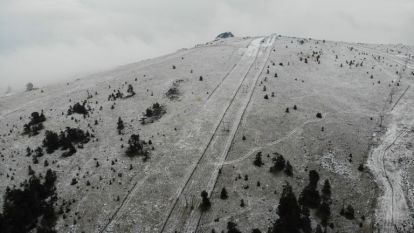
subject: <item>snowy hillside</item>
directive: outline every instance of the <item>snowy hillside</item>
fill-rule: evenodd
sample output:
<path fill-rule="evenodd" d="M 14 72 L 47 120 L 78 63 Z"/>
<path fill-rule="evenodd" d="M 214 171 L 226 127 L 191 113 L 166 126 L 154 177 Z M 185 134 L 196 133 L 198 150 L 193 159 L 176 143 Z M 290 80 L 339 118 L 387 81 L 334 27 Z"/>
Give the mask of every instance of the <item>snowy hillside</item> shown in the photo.
<path fill-rule="evenodd" d="M 298 227 L 303 232 L 314 232 L 321 227 L 328 232 L 394 232 L 412 232 L 413 228 L 414 138 L 414 47 L 402 45 L 372 45 L 297 38 L 272 35 L 263 37 L 220 37 L 213 41 L 161 57 L 123 66 L 116 69 L 69 82 L 42 87 L 37 90 L 0 97 L 0 204 L 4 206 L 0 220 L 0 227 L 16 224 L 9 221 L 15 213 L 6 213 L 6 204 L 21 198 L 16 190 L 33 190 L 36 185 L 20 185 L 31 176 L 42 180 L 52 180 L 39 198 L 42 208 L 56 213 L 47 215 L 37 213 L 18 224 L 26 230 L 38 227 L 37 232 L 98 232 L 253 232 L 279 232 L 292 217 L 285 215 L 280 204 L 294 194 L 298 202 Z M 56 182 L 51 174 L 46 176 L 47 169 L 56 172 Z M 40 231 L 42 225 L 51 231 Z"/>

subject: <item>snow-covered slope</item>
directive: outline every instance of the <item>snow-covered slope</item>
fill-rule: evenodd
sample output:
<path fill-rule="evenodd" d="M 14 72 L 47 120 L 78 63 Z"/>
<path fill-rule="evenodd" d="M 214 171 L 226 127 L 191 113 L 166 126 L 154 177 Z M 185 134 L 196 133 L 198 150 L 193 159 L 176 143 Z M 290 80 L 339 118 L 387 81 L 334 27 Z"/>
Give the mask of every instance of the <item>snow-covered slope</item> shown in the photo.
<path fill-rule="evenodd" d="M 271 35 L 262 37 L 232 38 L 221 39 L 161 57 L 123 66 L 116 69 L 69 82 L 43 87 L 34 91 L 2 96 L 0 100 L 0 200 L 3 204 L 6 187 L 17 186 L 28 178 L 29 165 L 36 173 L 43 173 L 49 168 L 57 172 L 57 195 L 56 208 L 65 207 L 59 215 L 56 226 L 57 232 L 197 232 L 226 231 L 228 222 L 234 222 L 242 232 L 251 232 L 253 228 L 266 232 L 278 217 L 277 208 L 284 183 L 289 182 L 298 197 L 308 181 L 308 171 L 315 170 L 320 174 L 319 191 L 325 179 L 329 180 L 332 189 L 331 212 L 327 232 L 375 232 L 379 229 L 389 232 L 409 232 L 413 224 L 411 217 L 413 198 L 413 120 L 414 48 L 409 46 L 357 44 Z M 27 156 L 27 148 L 34 149 L 42 147 L 46 130 L 60 132 L 67 127 L 79 128 L 94 135 L 89 142 L 84 144 L 71 157 L 63 157 L 60 150 L 50 154 L 45 152 L 35 165 L 33 155 Z M 125 156 L 131 134 L 138 134 L 153 147 L 148 160 Z M 28 124 L 31 113 L 37 111 L 45 114 L 44 129 L 34 136 L 23 135 L 24 124 Z M 293 176 L 268 171 L 279 153 L 293 166 Z M 141 124 L 143 113 L 156 102 L 165 107 L 166 113 L 151 123 Z M 69 107 L 85 101 L 89 109 L 89 115 L 67 114 Z M 201 202 L 200 193 L 205 190 L 212 204 L 208 211 L 202 212 L 198 207 Z M 129 98 L 108 99 L 110 95 L 119 91 L 126 95 L 129 84 L 133 87 L 135 95 Z M 349 205 L 355 209 L 355 218 L 350 220 L 340 215 L 341 209 Z M 315 208 L 310 214 L 313 229 L 321 221 Z M 262 153 L 263 167 L 254 166 L 253 162 L 258 152 Z M 125 127 L 120 135 L 116 129 L 119 116 L 123 121 Z M 220 199 L 224 186 L 228 194 L 228 199 Z M 172 87 L 176 95 L 171 99 L 167 94 Z"/>

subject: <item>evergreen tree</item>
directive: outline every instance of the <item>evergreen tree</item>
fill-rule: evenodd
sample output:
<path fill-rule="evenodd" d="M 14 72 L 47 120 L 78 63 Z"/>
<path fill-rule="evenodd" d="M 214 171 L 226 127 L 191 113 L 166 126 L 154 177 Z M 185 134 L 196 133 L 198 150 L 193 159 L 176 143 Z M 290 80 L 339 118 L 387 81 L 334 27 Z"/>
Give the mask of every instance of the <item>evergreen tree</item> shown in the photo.
<path fill-rule="evenodd" d="M 300 204 L 308 207 L 314 209 L 318 207 L 319 207 L 320 201 L 321 198 L 317 189 L 317 185 L 319 180 L 319 175 L 315 170 L 311 170 L 309 173 L 309 184 L 305 187 L 301 193 L 299 198 L 299 202 Z"/>
<path fill-rule="evenodd" d="M 255 166 L 261 167 L 261 166 L 265 164 L 262 162 L 262 156 L 261 152 L 258 152 L 256 155 L 255 159 L 253 163 Z"/>
<path fill-rule="evenodd" d="M 291 177 L 292 175 L 293 177 L 293 169 L 289 161 L 288 162 L 287 160 L 285 169 L 284 171 L 286 175 Z"/>
<path fill-rule="evenodd" d="M 319 180 L 320 178 L 318 172 L 315 170 L 311 170 L 309 173 L 309 183 L 311 186 L 316 188 Z"/>
<path fill-rule="evenodd" d="M 211 208 L 211 203 L 208 197 L 208 194 L 205 190 L 201 192 L 202 202 L 200 206 L 200 208 L 202 211 L 206 211 Z"/>
<path fill-rule="evenodd" d="M 144 160 L 148 159 L 148 154 L 149 154 L 147 150 L 144 150 L 144 142 L 140 140 L 140 136 L 138 134 L 134 134 L 132 135 L 131 135 L 129 140 L 128 141 L 128 145 L 129 145 L 126 151 L 127 156 L 133 157 L 134 156 L 144 156 Z"/>
<path fill-rule="evenodd" d="M 321 224 L 326 227 L 328 225 L 329 219 L 331 215 L 331 212 L 330 205 L 327 201 L 323 200 L 317 212 L 317 214 L 320 218 L 321 220 Z"/>
<path fill-rule="evenodd" d="M 354 208 L 350 205 L 348 205 L 347 208 L 344 209 L 343 207 L 340 213 L 343 216 L 349 220 L 353 220 L 355 216 L 354 212 Z"/>
<path fill-rule="evenodd" d="M 135 95 L 137 93 L 135 93 L 132 85 L 130 84 L 129 83 L 127 91 L 129 94 L 130 95 L 127 97 L 131 97 Z"/>
<path fill-rule="evenodd" d="M 325 200 L 329 200 L 331 197 L 331 187 L 329 182 L 330 181 L 326 179 L 324 182 L 324 184 L 321 191 L 322 191 L 322 199 Z"/>
<path fill-rule="evenodd" d="M 118 119 L 117 126 L 118 134 L 121 135 L 124 128 L 124 123 L 121 118 L 120 116 Z"/>
<path fill-rule="evenodd" d="M 309 208 L 308 208 L 305 206 L 301 206 L 301 212 L 300 223 L 300 227 L 304 233 L 311 233 L 312 231 L 311 222 L 310 217 L 309 219 L 310 213 Z"/>
<path fill-rule="evenodd" d="M 285 160 L 283 156 L 279 154 L 274 161 L 274 165 L 270 168 L 270 172 L 276 173 L 282 171 L 285 167 Z"/>
<path fill-rule="evenodd" d="M 225 187 L 223 187 L 220 195 L 220 198 L 224 200 L 228 198 L 227 189 L 226 191 Z"/>
<path fill-rule="evenodd" d="M 226 232 L 231 233 L 241 233 L 240 230 L 237 229 L 237 224 L 234 223 L 230 221 L 230 222 L 227 223 L 227 229 L 228 231 Z"/>
<path fill-rule="evenodd" d="M 49 154 L 53 153 L 56 150 L 60 147 L 59 140 L 59 139 L 58 135 L 54 132 L 50 131 L 46 131 L 45 135 L 45 139 L 43 141 L 43 146 L 46 147 L 46 152 Z"/>
<path fill-rule="evenodd" d="M 279 217 L 273 225 L 269 233 L 300 233 L 300 209 L 295 195 L 292 190 L 292 188 L 287 182 L 283 188 L 282 195 L 279 202 L 277 213 Z"/>

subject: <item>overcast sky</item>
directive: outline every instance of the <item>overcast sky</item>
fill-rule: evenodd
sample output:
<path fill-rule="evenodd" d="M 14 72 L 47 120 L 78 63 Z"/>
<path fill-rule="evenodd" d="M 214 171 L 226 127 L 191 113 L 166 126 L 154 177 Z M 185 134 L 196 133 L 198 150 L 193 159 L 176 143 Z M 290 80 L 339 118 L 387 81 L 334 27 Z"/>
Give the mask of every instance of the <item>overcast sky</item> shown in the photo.
<path fill-rule="evenodd" d="M 414 45 L 414 0 L 144 0 L 0 0 L 0 91 L 9 85 L 13 87 L 23 87 L 26 82 L 31 81 L 36 85 L 42 85 L 64 79 L 80 77 L 88 73 L 109 69 L 116 66 L 169 53 L 184 47 L 188 47 L 214 39 L 216 35 L 224 31 L 231 31 L 237 36 L 246 36 L 267 35 L 273 33 L 291 36 L 358 42 L 383 43 L 401 43 Z"/>

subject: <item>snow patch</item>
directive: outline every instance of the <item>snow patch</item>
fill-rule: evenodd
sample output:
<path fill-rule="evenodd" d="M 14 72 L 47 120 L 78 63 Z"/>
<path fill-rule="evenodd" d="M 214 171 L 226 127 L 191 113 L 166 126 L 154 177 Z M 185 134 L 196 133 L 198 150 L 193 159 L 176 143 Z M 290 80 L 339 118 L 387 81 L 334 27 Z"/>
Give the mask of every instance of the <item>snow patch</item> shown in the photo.
<path fill-rule="evenodd" d="M 340 175 L 350 179 L 356 179 L 351 169 L 344 161 L 340 161 L 337 159 L 335 157 L 332 153 L 328 153 L 323 156 L 320 160 L 321 162 L 321 166 L 329 171 Z"/>

